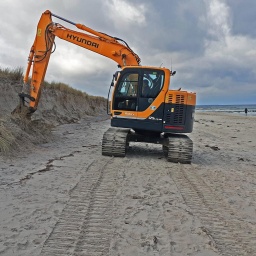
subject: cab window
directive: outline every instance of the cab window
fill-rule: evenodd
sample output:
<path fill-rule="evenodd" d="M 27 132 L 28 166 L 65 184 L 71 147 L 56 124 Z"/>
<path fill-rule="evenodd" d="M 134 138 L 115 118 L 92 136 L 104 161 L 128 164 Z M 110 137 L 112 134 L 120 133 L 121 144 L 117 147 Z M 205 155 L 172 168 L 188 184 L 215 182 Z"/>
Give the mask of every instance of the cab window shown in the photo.
<path fill-rule="evenodd" d="M 164 82 L 164 72 L 160 70 L 161 71 L 155 71 L 152 70 L 148 71 L 144 71 L 143 77 L 143 81 L 141 91 L 141 97 L 144 98 L 156 98 L 163 86 Z"/>
<path fill-rule="evenodd" d="M 137 100 L 138 88 L 139 74 L 137 73 L 129 73 L 131 72 L 124 74 L 119 83 L 115 93 L 114 105 L 114 109 L 119 110 L 124 110 L 135 111 L 137 107 Z"/>
<path fill-rule="evenodd" d="M 124 96 L 124 97 L 128 96 L 135 97 L 137 96 L 137 92 L 138 82 L 139 75 L 135 73 L 127 73 L 129 74 L 125 74 L 118 86 L 117 91 L 117 95 L 120 96 Z"/>

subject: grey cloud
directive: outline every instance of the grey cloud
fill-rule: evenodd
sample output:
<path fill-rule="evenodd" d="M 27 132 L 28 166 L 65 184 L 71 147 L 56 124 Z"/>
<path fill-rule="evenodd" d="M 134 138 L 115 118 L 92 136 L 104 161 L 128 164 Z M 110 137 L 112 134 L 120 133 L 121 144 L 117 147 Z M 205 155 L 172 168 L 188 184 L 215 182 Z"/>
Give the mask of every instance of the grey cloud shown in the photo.
<path fill-rule="evenodd" d="M 243 35 L 256 38 L 256 32 L 254 28 L 256 27 L 255 11 L 256 9 L 256 1 L 254 0 L 245 0 L 247 1 L 241 0 L 236 0 L 238 1 L 231 0 L 227 0 L 228 5 L 232 7 L 231 10 L 232 18 L 233 22 L 232 29 L 234 34 L 239 35 Z"/>

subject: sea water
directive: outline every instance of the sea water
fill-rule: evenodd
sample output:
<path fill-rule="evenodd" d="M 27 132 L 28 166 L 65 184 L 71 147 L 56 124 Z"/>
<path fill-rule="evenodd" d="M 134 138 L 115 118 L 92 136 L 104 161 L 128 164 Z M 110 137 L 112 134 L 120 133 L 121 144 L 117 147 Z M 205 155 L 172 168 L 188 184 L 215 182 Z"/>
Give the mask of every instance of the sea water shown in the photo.
<path fill-rule="evenodd" d="M 256 104 L 252 104 L 250 105 L 197 105 L 196 107 L 196 111 L 199 112 L 221 112 L 233 114 L 245 115 L 245 109 L 246 107 L 248 111 L 247 115 L 250 116 L 256 116 Z"/>

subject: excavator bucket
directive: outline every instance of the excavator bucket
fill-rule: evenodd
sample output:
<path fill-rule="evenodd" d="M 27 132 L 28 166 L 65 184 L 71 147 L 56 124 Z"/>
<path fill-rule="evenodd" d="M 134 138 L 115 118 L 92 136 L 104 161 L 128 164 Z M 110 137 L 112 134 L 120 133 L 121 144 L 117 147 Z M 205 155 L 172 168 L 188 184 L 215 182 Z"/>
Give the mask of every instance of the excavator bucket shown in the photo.
<path fill-rule="evenodd" d="M 31 101 L 35 100 L 29 95 L 24 93 L 19 93 L 20 101 L 16 108 L 11 112 L 12 115 L 17 116 L 23 119 L 24 118 L 31 120 L 31 116 L 35 111 L 36 110 L 32 108 L 25 105 L 25 99 L 26 97 L 30 99 Z"/>

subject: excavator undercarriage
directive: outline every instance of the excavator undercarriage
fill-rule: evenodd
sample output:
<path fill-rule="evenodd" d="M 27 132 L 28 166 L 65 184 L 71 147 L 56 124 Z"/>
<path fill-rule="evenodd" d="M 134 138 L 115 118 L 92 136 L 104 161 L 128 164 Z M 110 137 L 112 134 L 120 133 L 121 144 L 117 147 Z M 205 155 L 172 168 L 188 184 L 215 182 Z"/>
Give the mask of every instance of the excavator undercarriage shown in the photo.
<path fill-rule="evenodd" d="M 174 134 L 165 134 L 149 133 L 145 134 L 139 133 L 131 129 L 127 129 L 115 128 L 111 127 L 104 133 L 102 143 L 102 155 L 108 156 L 123 157 L 125 156 L 129 147 L 129 142 L 144 142 L 148 143 L 161 144 L 165 156 L 169 162 L 179 163 L 186 164 L 190 164 L 192 159 L 193 149 L 193 143 L 191 139 L 186 135 Z"/>

